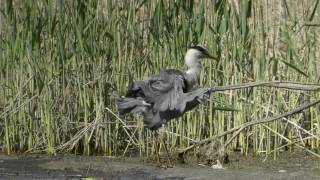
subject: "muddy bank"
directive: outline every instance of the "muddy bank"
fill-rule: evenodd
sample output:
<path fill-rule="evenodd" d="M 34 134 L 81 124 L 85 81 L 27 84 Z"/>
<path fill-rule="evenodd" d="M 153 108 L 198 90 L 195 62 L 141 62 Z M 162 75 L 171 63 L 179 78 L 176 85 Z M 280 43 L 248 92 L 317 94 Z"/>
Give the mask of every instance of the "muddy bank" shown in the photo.
<path fill-rule="evenodd" d="M 212 169 L 211 167 L 205 166 L 182 164 L 177 164 L 172 168 L 163 168 L 159 167 L 155 164 L 143 162 L 138 159 L 115 159 L 106 157 L 72 156 L 71 155 L 65 156 L 61 155 L 53 156 L 38 155 L 16 156 L 12 156 L 0 155 L 0 179 L 77 179 L 86 178 L 109 179 L 123 179 L 127 180 L 136 179 L 217 179 L 225 180 L 232 179 L 244 179 L 242 180 L 252 179 L 320 179 L 320 160 L 314 159 L 307 156 L 297 156 L 293 154 L 292 155 L 275 161 L 271 157 L 266 159 L 258 158 L 251 158 L 233 157 L 229 165 L 224 167 L 226 169 Z"/>

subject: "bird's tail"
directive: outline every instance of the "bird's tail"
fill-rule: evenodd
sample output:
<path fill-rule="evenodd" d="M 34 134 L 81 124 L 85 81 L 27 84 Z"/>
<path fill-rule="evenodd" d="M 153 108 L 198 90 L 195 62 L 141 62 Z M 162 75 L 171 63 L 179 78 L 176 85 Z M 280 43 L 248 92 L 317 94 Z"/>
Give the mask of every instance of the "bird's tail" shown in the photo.
<path fill-rule="evenodd" d="M 142 98 L 138 97 L 139 98 L 134 98 L 121 96 L 116 99 L 116 102 L 119 114 L 122 116 L 128 113 L 139 113 L 146 112 L 149 108 L 151 106 L 150 104 L 145 102 Z"/>

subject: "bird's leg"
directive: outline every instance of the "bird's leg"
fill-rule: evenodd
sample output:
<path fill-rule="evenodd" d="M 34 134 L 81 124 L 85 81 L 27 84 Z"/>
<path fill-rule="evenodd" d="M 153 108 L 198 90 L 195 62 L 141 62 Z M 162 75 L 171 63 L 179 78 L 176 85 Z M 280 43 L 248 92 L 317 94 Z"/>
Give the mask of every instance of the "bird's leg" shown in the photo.
<path fill-rule="evenodd" d="M 156 140 L 155 145 L 156 146 L 155 149 L 157 156 L 157 163 L 160 164 L 160 154 L 159 156 L 160 152 L 159 139 L 159 135 L 157 131 L 154 131 L 154 135 Z"/>
<path fill-rule="evenodd" d="M 158 131 L 154 131 L 157 143 L 156 141 L 156 145 L 157 157 L 157 162 L 160 166 L 161 167 L 167 168 L 169 167 L 173 167 L 172 160 L 171 161 L 171 156 L 164 141 L 163 135 L 162 137 L 159 137 L 159 135 Z M 160 159 L 160 146 L 158 146 L 162 143 L 165 149 L 167 157 L 167 159 L 169 163 L 170 164 L 168 164 L 165 166 L 162 165 Z M 160 140 L 161 138 L 161 142 Z"/>
<path fill-rule="evenodd" d="M 184 112 L 190 111 L 191 110 L 197 106 L 201 103 L 208 99 L 210 94 L 209 88 L 199 88 L 201 89 L 197 89 L 184 94 L 183 95 L 181 98 L 181 104 L 184 105 L 185 105 Z"/>
<path fill-rule="evenodd" d="M 184 98 L 183 96 L 184 101 L 189 102 L 196 100 L 197 101 L 200 103 L 204 102 L 204 101 L 209 99 L 210 97 L 210 93 L 209 88 L 199 88 L 201 89 L 196 89 L 185 94 Z"/>
<path fill-rule="evenodd" d="M 199 90 L 203 91 L 198 95 L 197 100 L 200 102 L 198 103 L 202 103 L 206 101 L 210 98 L 210 94 L 208 89 L 204 88 Z"/>
<path fill-rule="evenodd" d="M 164 146 L 166 152 L 167 158 L 167 159 L 169 163 L 168 167 L 173 167 L 173 164 L 171 159 L 171 155 L 168 150 L 166 144 L 164 140 L 164 137 L 162 136 L 161 140 L 162 138 L 162 142 Z"/>

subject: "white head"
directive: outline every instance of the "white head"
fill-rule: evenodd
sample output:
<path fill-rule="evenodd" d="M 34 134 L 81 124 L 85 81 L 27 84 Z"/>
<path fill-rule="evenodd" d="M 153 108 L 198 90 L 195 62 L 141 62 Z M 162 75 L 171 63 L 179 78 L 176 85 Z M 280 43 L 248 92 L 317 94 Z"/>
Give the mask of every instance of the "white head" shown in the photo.
<path fill-rule="evenodd" d="M 189 84 L 189 86 L 191 86 L 197 82 L 199 81 L 201 68 L 201 63 L 202 59 L 206 58 L 217 59 L 209 54 L 207 50 L 207 49 L 200 45 L 195 45 L 197 46 L 191 46 L 188 50 L 185 56 L 185 63 L 188 67 L 188 69 L 186 72 L 187 76 L 187 80 Z"/>
<path fill-rule="evenodd" d="M 208 53 L 207 49 L 200 45 L 195 45 L 197 46 L 191 46 L 188 50 L 185 56 L 185 63 L 189 68 L 199 66 L 202 59 L 206 58 L 210 58 L 214 59 L 214 57 L 213 57 Z"/>

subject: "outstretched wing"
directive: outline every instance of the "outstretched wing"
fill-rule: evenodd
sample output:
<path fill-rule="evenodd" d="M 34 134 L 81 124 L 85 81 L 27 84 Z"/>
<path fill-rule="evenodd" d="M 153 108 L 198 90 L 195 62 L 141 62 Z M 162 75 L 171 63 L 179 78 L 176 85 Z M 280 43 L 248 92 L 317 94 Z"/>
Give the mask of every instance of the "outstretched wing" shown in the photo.
<path fill-rule="evenodd" d="M 124 96 L 117 98 L 117 105 L 120 115 L 123 115 L 127 113 L 142 113 L 144 117 L 144 122 L 147 127 L 152 130 L 156 130 L 171 119 L 181 116 L 184 113 L 194 108 L 201 103 L 201 100 L 205 100 L 207 95 L 210 93 L 210 89 L 206 88 L 197 89 L 190 91 L 186 91 L 187 85 L 185 75 L 183 72 L 176 70 L 165 70 L 156 75 L 150 77 L 146 80 L 142 81 L 135 81 L 129 88 L 125 98 Z"/>
<path fill-rule="evenodd" d="M 153 104 L 153 110 L 155 111 L 159 111 L 178 110 L 179 104 L 179 100 L 183 93 L 184 88 L 186 87 L 185 82 L 184 74 L 180 71 L 176 70 L 164 70 L 158 74 L 150 77 L 147 81 L 147 88 L 144 89 L 145 94 L 145 98 L 147 102 Z"/>
<path fill-rule="evenodd" d="M 183 111 L 183 109 L 179 109 L 179 99 L 184 92 L 186 87 L 186 83 L 185 76 L 183 72 L 178 70 L 164 70 L 158 74 L 150 77 L 146 80 L 142 81 L 136 81 L 129 87 L 125 97 L 119 97 L 117 101 L 118 109 L 121 114 L 131 113 L 146 112 L 150 108 L 152 108 L 152 112 L 161 112 L 177 110 Z"/>

